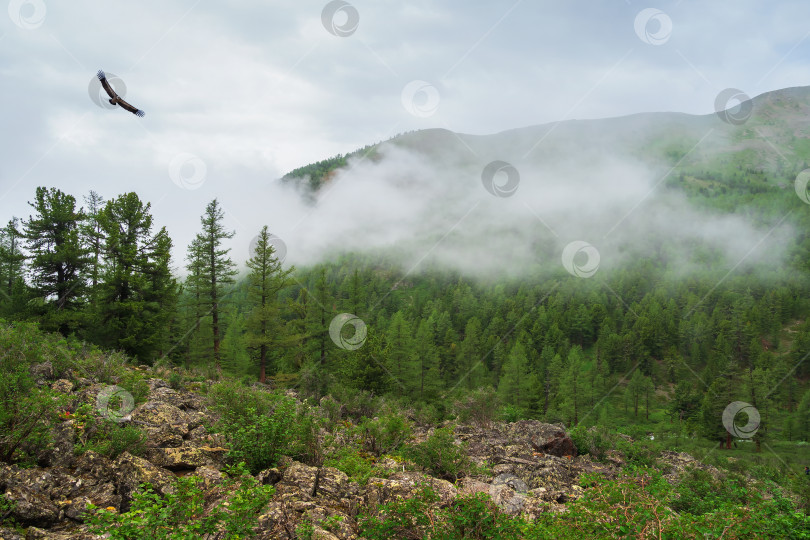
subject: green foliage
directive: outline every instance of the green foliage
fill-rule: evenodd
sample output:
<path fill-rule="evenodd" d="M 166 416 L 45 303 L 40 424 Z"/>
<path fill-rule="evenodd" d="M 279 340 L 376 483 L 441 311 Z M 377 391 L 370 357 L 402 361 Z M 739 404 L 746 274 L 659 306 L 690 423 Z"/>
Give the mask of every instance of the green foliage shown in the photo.
<path fill-rule="evenodd" d="M 315 426 L 313 418 L 290 397 L 247 389 L 241 390 L 240 394 L 247 399 L 239 406 L 229 410 L 225 404 L 234 403 L 234 396 L 226 391 L 235 385 L 220 384 L 214 387 L 215 399 L 219 399 L 216 407 L 224 415 L 214 428 L 224 435 L 230 447 L 228 455 L 234 462 L 245 462 L 249 470 L 254 474 L 277 464 L 279 458 L 284 455 L 307 461 L 317 458 L 317 442 L 315 438 Z"/>
<path fill-rule="evenodd" d="M 630 467 L 612 481 L 598 474 L 586 475 L 580 480 L 585 489 L 582 497 L 566 505 L 566 512 L 541 512 L 534 522 L 504 514 L 486 495 L 481 493 L 457 498 L 446 507 L 439 505 L 438 495 L 427 485 L 421 486 L 412 498 L 394 501 L 377 508 L 364 511 L 358 519 L 361 534 L 370 540 L 389 538 L 476 539 L 514 539 L 543 540 L 595 538 L 727 538 L 734 539 L 757 538 L 810 538 L 810 516 L 796 511 L 792 504 L 777 490 L 765 497 L 737 482 L 717 496 L 712 495 L 711 511 L 695 515 L 684 509 L 678 513 L 672 509 L 684 495 L 690 500 L 681 504 L 701 504 L 688 494 L 694 490 L 717 485 L 700 478 L 689 478 L 673 488 L 658 472 L 644 468 Z"/>
<path fill-rule="evenodd" d="M 358 427 L 362 435 L 364 448 L 376 456 L 380 456 L 397 450 L 411 435 L 412 427 L 409 421 L 399 414 L 391 413 L 380 417 L 372 419 L 363 419 Z"/>
<path fill-rule="evenodd" d="M 466 423 L 472 422 L 482 426 L 489 426 L 495 418 L 495 413 L 498 407 L 498 401 L 496 391 L 491 387 L 481 387 L 458 399 L 453 406 L 453 410 L 459 422 Z"/>
<path fill-rule="evenodd" d="M 334 467 L 345 473 L 352 480 L 357 482 L 361 485 L 366 485 L 369 478 L 373 477 L 384 478 L 387 476 L 386 470 L 376 465 L 375 458 L 357 449 L 350 446 L 341 446 L 331 455 L 327 456 L 324 462 L 324 466 Z"/>
<path fill-rule="evenodd" d="M 133 395 L 136 405 L 145 402 L 149 395 L 150 391 L 146 376 L 142 373 L 138 371 L 127 369 L 120 378 L 118 384 Z"/>
<path fill-rule="evenodd" d="M 50 426 L 63 400 L 47 387 L 38 387 L 29 371 L 33 362 L 48 354 L 48 347 L 40 336 L 29 327 L 18 333 L 11 327 L 0 321 L 0 461 L 9 463 L 18 462 L 25 464 L 35 461 L 37 454 L 48 447 L 50 443 Z M 39 345 L 43 345 L 43 349 L 39 349 Z"/>
<path fill-rule="evenodd" d="M 611 435 L 605 428 L 595 426 L 588 429 L 581 425 L 579 425 L 570 430 L 569 435 L 576 447 L 579 455 L 589 454 L 593 459 L 601 461 L 606 455 L 607 451 L 615 447 L 616 441 L 616 437 Z"/>
<path fill-rule="evenodd" d="M 16 507 L 16 502 L 7 499 L 4 494 L 0 493 L 0 526 L 5 526 L 17 529 L 21 529 L 20 525 L 11 516 Z"/>
<path fill-rule="evenodd" d="M 82 403 L 70 417 L 74 420 L 74 424 L 77 434 L 77 442 L 74 448 L 74 454 L 80 455 L 87 451 L 92 450 L 111 459 L 115 459 L 125 451 L 137 456 L 143 454 L 145 448 L 146 434 L 135 426 L 123 425 L 100 416 L 92 405 Z"/>
<path fill-rule="evenodd" d="M 375 510 L 366 510 L 358 519 L 362 536 L 371 540 L 386 540 L 390 538 L 415 539 L 428 538 L 446 540 L 496 540 L 500 539 L 515 540 L 523 538 L 524 523 L 501 512 L 486 494 L 479 493 L 455 498 L 448 506 L 443 508 L 438 506 L 439 497 L 427 483 L 420 486 L 413 497 L 388 503 Z"/>
<path fill-rule="evenodd" d="M 213 508 L 206 510 L 206 493 L 202 486 L 202 480 L 194 476 L 178 478 L 174 492 L 161 496 L 156 493 L 147 485 L 142 485 L 140 491 L 134 494 L 130 510 L 122 514 L 88 505 L 87 521 L 92 532 L 105 535 L 114 540 L 150 540 L 154 539 L 193 540 L 222 531 L 227 539 L 247 538 L 252 535 L 258 514 L 268 503 L 274 492 L 274 487 L 261 485 L 249 475 L 243 475 L 225 482 L 225 487 L 229 492 L 228 498 Z"/>
<path fill-rule="evenodd" d="M 424 442 L 406 446 L 403 452 L 405 456 L 434 476 L 453 481 L 472 472 L 474 465 L 467 456 L 463 446 L 455 444 L 452 428 L 437 428 Z"/>

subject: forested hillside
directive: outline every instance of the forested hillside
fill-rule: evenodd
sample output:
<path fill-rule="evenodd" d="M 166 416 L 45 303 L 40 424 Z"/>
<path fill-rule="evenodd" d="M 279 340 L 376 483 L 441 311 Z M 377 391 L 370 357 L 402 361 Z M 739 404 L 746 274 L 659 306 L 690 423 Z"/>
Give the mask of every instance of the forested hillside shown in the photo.
<path fill-rule="evenodd" d="M 617 244 L 626 258 L 591 273 L 584 259 L 562 260 L 548 232 L 538 231 L 532 250 L 542 262 L 514 274 L 483 276 L 431 260 L 404 266 L 396 248 L 338 252 L 316 264 L 296 268 L 285 262 L 280 241 L 267 227 L 255 232 L 249 260 L 233 260 L 233 232 L 225 226 L 223 209 L 216 199 L 200 210 L 200 230 L 180 261 L 173 261 L 170 232 L 154 223 L 150 204 L 131 192 L 105 200 L 97 193 L 70 194 L 53 187 L 40 187 L 32 194 L 28 218 L 22 209 L 0 232 L 0 315 L 8 321 L 32 321 L 42 329 L 122 352 L 140 364 L 170 366 L 214 380 L 226 376 L 295 391 L 313 404 L 328 395 L 344 404 L 384 397 L 427 424 L 458 417 L 459 403 L 486 408 L 485 417 L 504 421 L 539 420 L 575 429 L 585 449 L 593 426 L 695 453 L 703 459 L 728 451 L 773 478 L 786 474 L 797 481 L 808 461 L 810 430 L 810 206 L 793 183 L 805 165 L 806 138 L 790 115 L 774 114 L 774 102 L 784 110 L 806 105 L 807 91 L 763 98 L 750 124 L 724 133 L 725 146 L 694 154 L 682 151 L 694 143 L 696 125 L 677 117 L 681 130 L 639 117 L 561 126 L 550 142 L 567 148 L 585 132 L 615 129 L 618 135 L 601 149 L 583 149 L 584 156 L 621 146 L 626 154 L 652 148 L 669 171 L 659 182 L 662 191 L 684 197 L 697 216 L 740 216 L 765 231 L 740 261 L 728 257 L 710 236 L 658 237 L 651 245 Z M 435 131 L 407 134 L 385 143 L 434 157 L 463 138 L 482 152 L 495 145 L 518 148 L 522 139 L 510 131 L 491 141 Z M 377 146 L 292 171 L 287 179 L 308 178 L 308 197 L 316 212 L 319 190 L 329 178 L 352 181 L 339 175 L 359 160 L 385 161 L 385 152 Z M 754 408 L 758 417 L 750 432 L 733 434 L 725 415 L 736 401 Z M 781 226 L 790 231 L 774 257 L 760 256 L 753 265 L 741 264 Z M 757 126 L 773 135 L 786 159 L 776 158 L 756 142 Z"/>

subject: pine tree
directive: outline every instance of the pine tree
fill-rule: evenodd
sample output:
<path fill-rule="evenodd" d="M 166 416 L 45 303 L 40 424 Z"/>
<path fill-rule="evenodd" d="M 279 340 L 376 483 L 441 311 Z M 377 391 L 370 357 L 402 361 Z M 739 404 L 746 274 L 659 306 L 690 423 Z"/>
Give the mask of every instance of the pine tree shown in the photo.
<path fill-rule="evenodd" d="M 143 361 L 152 360 L 161 347 L 161 340 L 165 338 L 166 323 L 171 314 L 176 296 L 175 282 L 171 275 L 170 260 L 171 241 L 164 228 L 153 236 L 150 204 L 144 204 L 135 193 L 131 192 L 109 201 L 97 215 L 100 231 L 104 238 L 101 252 L 103 263 L 96 296 L 97 334 L 104 345 L 121 349 Z"/>
<path fill-rule="evenodd" d="M 80 228 L 84 216 L 76 207 L 75 198 L 55 188 L 37 187 L 34 203 L 28 203 L 36 212 L 24 225 L 25 236 L 31 259 L 30 267 L 34 294 L 46 303 L 51 300 L 55 310 L 43 312 L 45 327 L 53 327 L 65 334 L 80 327 L 81 312 L 86 288 L 86 273 L 89 261 L 86 250 L 81 243 Z"/>
<path fill-rule="evenodd" d="M 226 230 L 223 224 L 224 214 L 216 198 L 206 208 L 205 212 L 201 218 L 202 232 L 197 234 L 198 247 L 201 251 L 203 264 L 200 278 L 205 284 L 205 294 L 201 300 L 202 304 L 207 307 L 211 318 L 213 351 L 214 364 L 217 370 L 221 369 L 220 347 L 222 331 L 220 319 L 223 299 L 225 295 L 225 286 L 235 283 L 233 278 L 236 274 L 235 265 L 228 255 L 230 248 L 223 248 L 222 244 L 224 240 L 232 238 L 236 232 Z"/>
<path fill-rule="evenodd" d="M 277 346 L 284 342 L 285 329 L 281 317 L 280 302 L 278 296 L 280 291 L 289 285 L 289 276 L 295 268 L 282 269 L 281 263 L 275 254 L 275 249 L 271 242 L 267 226 L 264 226 L 260 232 L 255 250 L 247 264 L 250 271 L 248 278 L 249 289 L 248 302 L 252 308 L 248 317 L 246 326 L 248 330 L 247 345 L 258 350 L 259 360 L 259 381 L 265 384 L 268 359 L 268 353 L 272 347 Z"/>

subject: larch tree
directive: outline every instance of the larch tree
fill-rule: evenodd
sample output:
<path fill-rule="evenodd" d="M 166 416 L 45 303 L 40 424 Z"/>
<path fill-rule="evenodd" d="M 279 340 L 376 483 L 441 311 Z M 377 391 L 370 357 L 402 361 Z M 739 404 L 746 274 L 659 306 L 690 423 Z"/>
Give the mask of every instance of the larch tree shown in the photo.
<path fill-rule="evenodd" d="M 0 276 L 2 280 L 0 284 L 0 305 L 4 306 L 3 312 L 8 315 L 21 310 L 24 304 L 26 288 L 24 278 L 26 256 L 22 250 L 24 237 L 20 227 L 20 220 L 14 216 L 4 228 L 0 229 Z"/>
<path fill-rule="evenodd" d="M 248 276 L 248 303 L 252 307 L 246 322 L 248 346 L 257 350 L 259 365 L 259 381 L 265 384 L 269 352 L 271 348 L 282 343 L 284 339 L 284 327 L 281 317 L 281 308 L 278 296 L 280 291 L 289 285 L 289 277 L 295 268 L 283 269 L 281 263 L 276 254 L 267 226 L 264 226 L 258 236 L 255 249 L 247 263 L 250 272 Z"/>
<path fill-rule="evenodd" d="M 206 208 L 205 212 L 201 218 L 202 232 L 197 234 L 196 238 L 202 251 L 203 266 L 201 276 L 207 290 L 202 304 L 208 307 L 211 318 L 213 345 L 213 358 L 216 369 L 220 371 L 220 346 L 222 331 L 220 322 L 221 310 L 221 303 L 225 295 L 225 286 L 234 283 L 234 278 L 236 274 L 235 265 L 229 256 L 230 248 L 222 248 L 223 241 L 231 238 L 235 235 L 235 231 L 227 231 L 223 224 L 224 213 L 216 198 Z"/>

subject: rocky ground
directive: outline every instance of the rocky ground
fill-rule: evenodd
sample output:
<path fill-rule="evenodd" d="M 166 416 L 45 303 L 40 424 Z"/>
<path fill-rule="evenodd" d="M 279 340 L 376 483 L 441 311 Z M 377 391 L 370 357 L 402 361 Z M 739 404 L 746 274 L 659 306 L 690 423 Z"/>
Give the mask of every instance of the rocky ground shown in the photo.
<path fill-rule="evenodd" d="M 387 478 L 372 478 L 363 487 L 335 468 L 309 466 L 289 459 L 257 475 L 261 483 L 275 485 L 275 495 L 258 519 L 257 538 L 295 538 L 295 527 L 305 519 L 317 524 L 332 516 L 330 532 L 315 526 L 314 539 L 358 539 L 356 517 L 360 509 L 414 494 L 419 483 L 429 482 L 445 504 L 459 493 L 488 492 L 507 512 L 521 512 L 528 517 L 540 511 L 563 511 L 566 503 L 582 495 L 577 480 L 583 472 L 596 472 L 615 477 L 623 461 L 617 455 L 601 463 L 579 455 L 563 427 L 530 420 L 511 423 L 494 423 L 486 427 L 462 424 L 455 431 L 458 442 L 466 442 L 470 459 L 487 467 L 491 474 L 462 478 L 454 483 L 427 475 L 396 459 L 381 459 L 379 464 L 387 473 Z M 142 428 L 147 434 L 147 450 L 141 458 L 125 452 L 113 461 L 90 450 L 76 457 L 74 450 L 80 428 L 74 419 L 66 419 L 54 428 L 55 449 L 42 457 L 40 465 L 29 469 L 0 463 L 0 487 L 7 500 L 16 503 L 10 516 L 25 528 L 24 536 L 12 529 L 0 529 L 0 539 L 39 538 L 96 538 L 83 523 L 83 513 L 89 503 L 121 512 L 128 511 L 133 492 L 142 482 L 150 482 L 159 493 L 168 492 L 177 476 L 196 474 L 205 479 L 209 504 L 223 495 L 215 488 L 224 475 L 220 472 L 227 460 L 223 441 L 205 428 L 206 420 L 214 420 L 205 396 L 194 391 L 175 391 L 162 379 L 150 378 L 148 401 L 136 407 L 124 421 Z M 87 379 L 47 381 L 47 369 L 42 382 L 72 396 L 74 409 L 79 403 L 94 403 L 98 394 L 106 385 L 93 384 Z M 686 454 L 664 454 L 674 473 L 695 461 Z M 414 438 L 423 441 L 433 428 L 416 428 Z"/>

